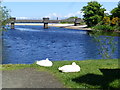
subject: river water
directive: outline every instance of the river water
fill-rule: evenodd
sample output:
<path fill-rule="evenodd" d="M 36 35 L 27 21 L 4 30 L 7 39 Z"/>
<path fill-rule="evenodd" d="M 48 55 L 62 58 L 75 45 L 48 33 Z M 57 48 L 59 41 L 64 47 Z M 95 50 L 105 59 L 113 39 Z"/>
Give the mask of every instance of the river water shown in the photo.
<path fill-rule="evenodd" d="M 48 58 L 52 61 L 67 60 L 79 60 L 102 59 L 102 57 L 99 53 L 98 47 L 99 49 L 99 47 L 93 39 L 94 38 L 90 36 L 87 31 L 79 30 L 68 29 L 53 27 L 48 28 L 50 29 L 43 29 L 43 26 L 32 26 L 18 25 L 20 26 L 15 26 L 15 28 L 14 30 L 8 29 L 8 30 L 3 32 L 3 53 L 3 58 L 2 63 L 5 64 L 30 64 L 35 62 L 35 61 L 44 59 Z M 116 51 L 113 55 L 113 58 L 118 58 L 118 51 L 117 49 Z M 120 37 L 114 36 L 115 41 L 119 41 L 118 40 Z M 118 50 L 118 48 L 118 43 L 116 46 Z M 102 36 L 105 37 L 107 36 Z"/>

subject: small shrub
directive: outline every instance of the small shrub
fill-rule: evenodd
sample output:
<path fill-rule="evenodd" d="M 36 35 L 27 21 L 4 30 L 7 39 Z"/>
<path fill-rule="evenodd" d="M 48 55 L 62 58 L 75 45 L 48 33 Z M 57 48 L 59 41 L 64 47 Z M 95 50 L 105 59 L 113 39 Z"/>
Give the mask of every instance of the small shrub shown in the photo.
<path fill-rule="evenodd" d="M 119 19 L 120 18 L 116 17 L 112 19 L 111 24 L 114 25 L 118 25 L 119 21 Z"/>
<path fill-rule="evenodd" d="M 94 26 L 93 29 L 95 30 L 99 30 L 110 31 L 115 29 L 111 26 L 109 25 L 108 25 L 96 25 L 98 26 Z"/>
<path fill-rule="evenodd" d="M 119 31 L 120 31 L 120 26 L 117 26 L 117 25 L 113 27 L 114 30 Z"/>
<path fill-rule="evenodd" d="M 104 17 L 103 20 L 103 24 L 109 25 L 111 21 L 110 22 L 110 17 Z"/>
<path fill-rule="evenodd" d="M 118 26 L 120 26 L 120 18 L 118 18 Z"/>

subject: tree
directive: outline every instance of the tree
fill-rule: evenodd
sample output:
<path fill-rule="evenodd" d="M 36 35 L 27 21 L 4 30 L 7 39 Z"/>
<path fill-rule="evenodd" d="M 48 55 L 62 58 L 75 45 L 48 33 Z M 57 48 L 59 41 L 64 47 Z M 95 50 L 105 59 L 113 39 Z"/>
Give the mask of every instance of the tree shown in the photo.
<path fill-rule="evenodd" d="M 10 17 L 9 12 L 9 10 L 5 7 L 7 6 L 2 6 L 0 1 L 0 29 L 1 29 L 7 24 Z"/>
<path fill-rule="evenodd" d="M 118 3 L 118 6 L 111 11 L 112 17 L 116 17 L 120 18 L 120 0 Z"/>
<path fill-rule="evenodd" d="M 101 7 L 103 6 L 96 1 L 90 1 L 92 2 L 88 2 L 88 5 L 83 7 L 82 10 L 84 14 L 84 19 L 86 23 L 88 26 L 88 27 L 95 26 L 97 24 L 103 19 L 104 15 L 104 11 L 106 11 L 106 9 L 102 8 Z"/>

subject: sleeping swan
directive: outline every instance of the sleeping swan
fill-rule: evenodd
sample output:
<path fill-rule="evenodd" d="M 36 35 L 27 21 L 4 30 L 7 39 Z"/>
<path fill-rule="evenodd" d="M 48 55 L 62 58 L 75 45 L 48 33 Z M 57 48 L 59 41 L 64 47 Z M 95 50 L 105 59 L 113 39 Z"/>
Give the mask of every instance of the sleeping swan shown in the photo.
<path fill-rule="evenodd" d="M 64 72 L 79 72 L 80 71 L 80 67 L 78 65 L 77 66 L 75 62 L 73 62 L 72 65 L 65 65 L 61 67 L 57 68 L 61 71 Z"/>
<path fill-rule="evenodd" d="M 41 60 L 36 62 L 36 64 L 40 65 L 41 66 L 50 67 L 54 64 L 50 61 L 49 60 L 47 57 L 46 60 Z"/>

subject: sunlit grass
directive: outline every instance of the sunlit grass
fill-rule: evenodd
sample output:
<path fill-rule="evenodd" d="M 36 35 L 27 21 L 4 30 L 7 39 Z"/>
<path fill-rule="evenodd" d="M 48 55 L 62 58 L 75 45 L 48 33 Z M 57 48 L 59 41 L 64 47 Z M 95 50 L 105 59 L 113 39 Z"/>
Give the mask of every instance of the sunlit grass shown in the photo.
<path fill-rule="evenodd" d="M 103 75 L 103 73 L 99 70 L 102 69 L 118 69 L 118 61 L 117 59 L 113 59 L 111 60 L 90 60 L 78 61 L 74 61 L 77 64 L 81 67 L 81 71 L 76 73 L 65 73 L 59 72 L 58 67 L 60 67 L 67 64 L 71 64 L 73 61 L 57 61 L 53 61 L 53 66 L 51 67 L 43 67 L 39 66 L 34 63 L 35 64 L 10 64 L 2 65 L 2 70 L 11 70 L 27 68 L 34 68 L 38 70 L 39 71 L 44 71 L 48 72 L 52 74 L 61 82 L 67 87 L 70 88 L 120 88 L 118 81 L 119 83 L 120 81 L 120 74 L 119 77 L 114 76 L 110 75 L 107 76 Z"/>

